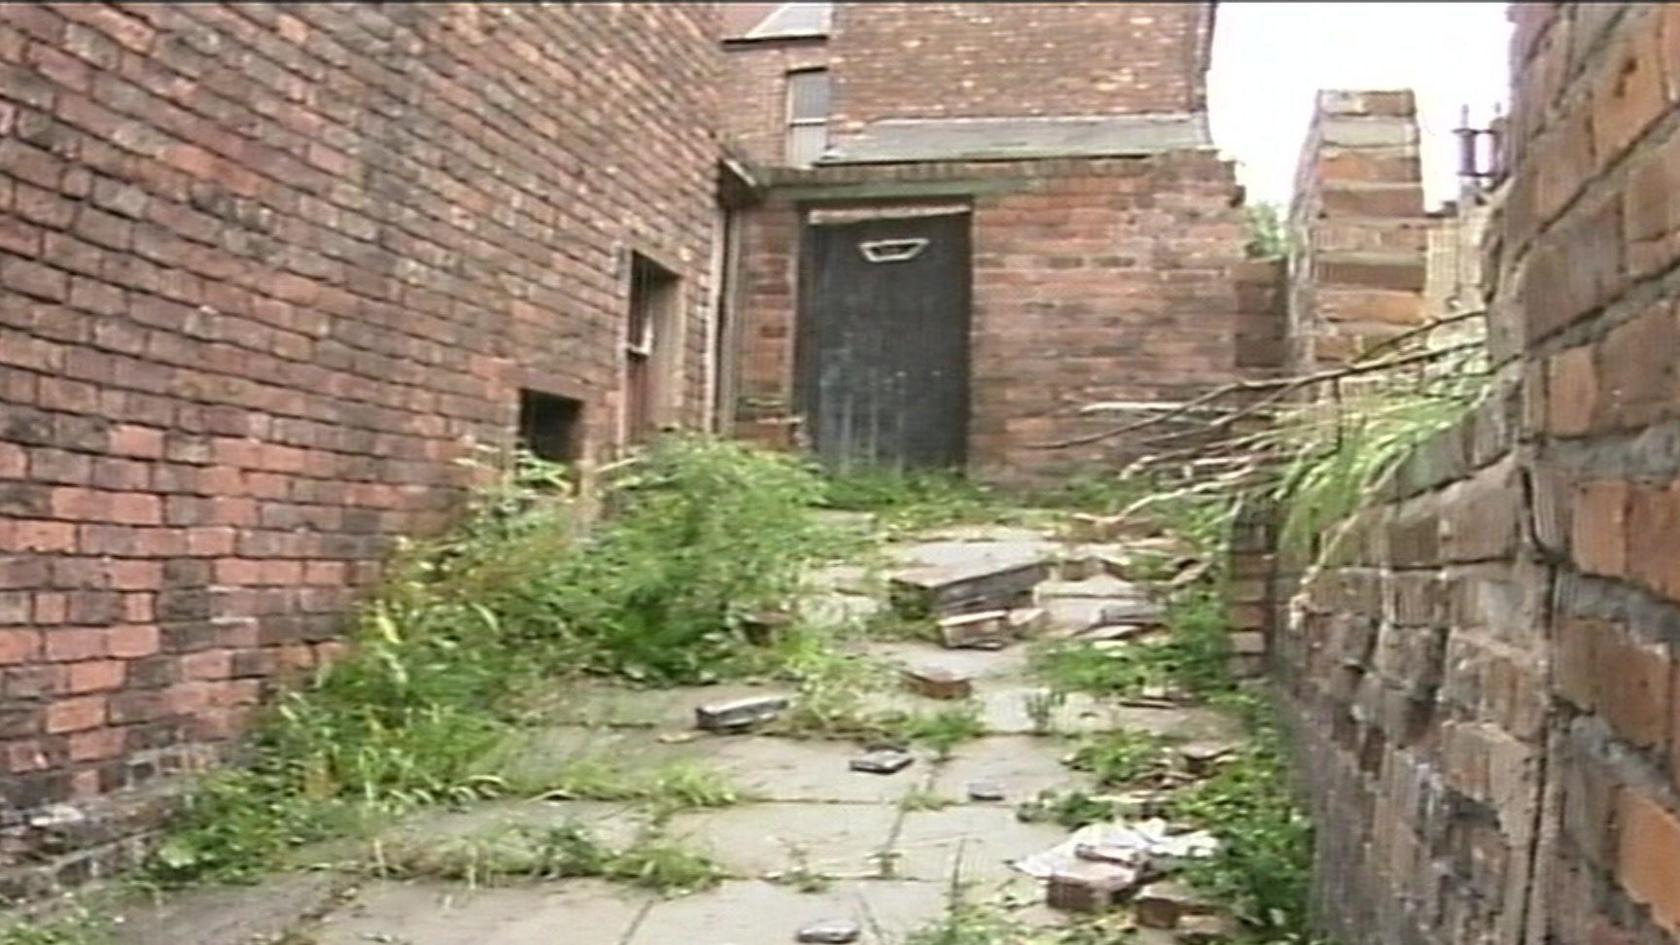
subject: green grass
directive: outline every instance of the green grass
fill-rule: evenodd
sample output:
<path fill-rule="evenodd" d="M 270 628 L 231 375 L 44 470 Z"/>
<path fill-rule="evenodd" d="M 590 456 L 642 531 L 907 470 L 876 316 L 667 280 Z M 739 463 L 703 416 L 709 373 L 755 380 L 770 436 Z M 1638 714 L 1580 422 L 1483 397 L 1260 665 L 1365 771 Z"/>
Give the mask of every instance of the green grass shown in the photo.
<path fill-rule="evenodd" d="M 853 546 L 817 523 L 812 511 L 823 485 L 812 469 L 796 460 L 712 439 L 683 437 L 662 442 L 607 495 L 613 516 L 585 536 L 552 488 L 560 471 L 528 460 L 475 496 L 469 518 L 447 537 L 406 548 L 390 566 L 388 581 L 360 613 L 350 655 L 277 700 L 247 740 L 244 767 L 210 775 L 193 795 L 144 873 L 155 884 L 249 880 L 277 863 L 287 849 L 315 840 L 354 833 L 365 823 L 425 805 L 464 803 L 501 794 L 585 790 L 588 771 L 557 772 L 552 780 L 509 780 L 492 760 L 518 738 L 521 693 L 585 671 L 643 683 L 699 682 L 766 669 L 784 658 L 784 650 L 749 645 L 739 627 L 747 615 L 798 598 L 803 569 Z M 634 788 L 649 800 L 688 805 L 715 803 L 728 789 L 691 773 Z"/>
<path fill-rule="evenodd" d="M 1214 858 L 1189 865 L 1188 880 L 1229 906 L 1238 917 L 1273 940 L 1310 941 L 1307 907 L 1312 868 L 1312 827 L 1291 789 L 1287 758 L 1271 708 L 1255 696 L 1244 693 L 1223 699 L 1243 715 L 1249 731 L 1248 742 L 1232 761 L 1221 766 L 1211 777 L 1174 793 L 1168 806 L 1173 819 L 1209 829 L 1223 844 Z"/>
<path fill-rule="evenodd" d="M 504 825 L 485 832 L 434 844 L 401 844 L 377 849 L 371 867 L 378 875 L 408 878 L 428 877 L 466 882 L 471 885 L 492 885 L 509 881 L 531 881 L 583 877 L 600 877 L 672 895 L 704 890 L 718 883 L 724 872 L 708 855 L 685 846 L 656 825 L 646 829 L 623 849 L 613 850 L 575 822 L 549 826 Z"/>
<path fill-rule="evenodd" d="M 82 903 L 72 900 L 59 912 L 39 917 L 15 915 L 0 912 L 0 945 L 113 945 L 115 939 L 112 923 Z"/>
<path fill-rule="evenodd" d="M 1083 791 L 1075 790 L 1061 792 L 1047 789 L 1036 797 L 1019 805 L 1016 812 L 1018 820 L 1029 823 L 1054 823 L 1071 830 L 1093 823 L 1112 821 L 1116 808 L 1112 802 L 1093 797 Z"/>
<path fill-rule="evenodd" d="M 1150 688 L 1175 687 L 1195 695 L 1210 695 L 1230 690 L 1233 685 L 1226 663 L 1229 647 L 1224 597 L 1217 583 L 1184 589 L 1168 603 L 1166 620 L 1170 629 L 1164 639 L 1142 639 L 1129 646 L 1103 649 L 1082 641 L 1056 641 L 1035 647 L 1030 657 L 1034 672 L 1054 690 L 1133 698 Z"/>
<path fill-rule="evenodd" d="M 909 742 L 923 745 L 933 750 L 939 759 L 948 758 L 959 744 L 982 737 L 986 731 L 978 703 L 972 701 L 931 712 L 908 714 L 895 728 L 895 733 Z"/>
<path fill-rule="evenodd" d="M 822 501 L 827 508 L 873 513 L 878 529 L 889 535 L 906 534 L 957 524 L 995 521 L 1007 517 L 1014 506 L 989 488 L 954 474 L 933 472 L 917 473 L 860 472 L 828 478 Z"/>
<path fill-rule="evenodd" d="M 1069 767 L 1092 775 L 1099 784 L 1105 787 L 1125 787 L 1161 770 L 1169 763 L 1167 740 L 1151 733 L 1131 731 L 1119 731 L 1086 737 L 1068 760 Z"/>

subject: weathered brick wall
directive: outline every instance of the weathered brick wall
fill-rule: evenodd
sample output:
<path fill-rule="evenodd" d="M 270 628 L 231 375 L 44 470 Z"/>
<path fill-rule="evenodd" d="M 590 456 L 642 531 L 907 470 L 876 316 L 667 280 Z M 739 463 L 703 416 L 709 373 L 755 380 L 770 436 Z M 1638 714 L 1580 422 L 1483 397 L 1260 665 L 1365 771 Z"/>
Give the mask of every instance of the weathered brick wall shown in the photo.
<path fill-rule="evenodd" d="M 1105 115 L 1147 112 L 1188 112 L 1204 110 L 1206 57 L 1212 29 L 1212 3 L 1175 4 L 1121 3 L 837 3 L 833 37 L 836 118 L 843 131 L 853 131 L 877 119 Z"/>
<path fill-rule="evenodd" d="M 42 808 L 140 785 L 229 737 L 276 672 L 313 663 L 335 647 L 342 614 L 396 534 L 433 527 L 449 514 L 467 441 L 507 444 L 521 385 L 583 399 L 595 449 L 615 441 L 630 249 L 644 251 L 683 277 L 684 415 L 698 418 L 710 278 L 719 52 L 714 9 L 705 5 L 293 5 L 205 4 L 0 5 L 0 709 L 1 866 L 52 843 L 109 839 L 118 828 L 70 825 L 70 840 L 56 839 Z"/>
<path fill-rule="evenodd" d="M 1553 708 L 1547 785 L 1561 819 L 1545 891 L 1549 929 L 1557 941 L 1638 942 L 1680 940 L 1680 706 L 1674 648 L 1680 641 L 1680 327 L 1675 308 L 1680 285 L 1680 7 L 1669 5 L 1516 6 L 1513 191 L 1504 217 L 1505 269 L 1501 276 L 1520 324 L 1528 375 L 1527 419 L 1537 503 L 1536 532 L 1558 577 L 1551 600 Z"/>
<path fill-rule="evenodd" d="M 1320 92 L 1298 168 L 1289 225 L 1293 240 L 1290 315 L 1291 357 L 1302 370 L 1346 362 L 1374 343 L 1422 321 L 1429 219 L 1424 215 L 1415 104 L 1410 91 L 1336 91 Z"/>
<path fill-rule="evenodd" d="M 1273 649 L 1317 832 L 1315 914 L 1339 940 L 1383 942 L 1520 942 L 1531 884 L 1529 853 L 1541 797 L 1538 771 L 1544 736 L 1545 678 L 1541 594 L 1523 526 L 1523 485 L 1514 450 L 1516 398 L 1508 393 L 1492 397 L 1467 422 L 1432 441 L 1385 483 L 1374 506 L 1349 523 L 1332 542 L 1322 569 L 1309 574 Z"/>
<path fill-rule="evenodd" d="M 1265 321 L 1278 318 L 1275 293 L 1250 290 L 1245 299 L 1273 312 L 1239 316 L 1235 271 L 1241 268 L 1244 233 L 1230 167 L 1208 153 L 1181 153 L 1142 159 L 1046 161 L 826 168 L 786 177 L 793 188 L 772 192 L 768 203 L 750 215 L 743 270 L 743 418 L 786 416 L 791 401 L 800 204 L 814 199 L 813 185 L 828 185 L 827 200 L 846 200 L 847 187 L 895 186 L 907 196 L 920 188 L 941 188 L 946 195 L 926 198 L 942 204 L 964 199 L 972 206 L 973 282 L 970 464 L 975 471 L 994 480 L 1026 479 L 1083 466 L 1109 463 L 1140 448 L 1134 438 L 1048 452 L 1035 446 L 1100 431 L 1123 420 L 1078 414 L 1079 407 L 1097 401 L 1184 400 L 1238 376 L 1237 334 L 1241 325 L 1263 334 Z M 766 439 L 786 432 L 780 424 L 765 427 Z M 1249 280 L 1264 278 L 1264 265 Z"/>
<path fill-rule="evenodd" d="M 1512 367 L 1510 383 L 1475 416 L 1413 457 L 1378 504 L 1341 535 L 1331 563 L 1308 582 L 1278 659 L 1320 828 L 1319 914 L 1332 930 L 1353 941 L 1652 943 L 1680 941 L 1680 548 L 1680 316 L 1680 7 L 1624 4 L 1513 5 L 1512 191 L 1492 229 L 1499 242 L 1490 344 Z"/>
<path fill-rule="evenodd" d="M 723 131 L 729 144 L 741 157 L 755 164 L 776 165 L 785 163 L 787 131 L 787 72 L 827 66 L 830 59 L 825 38 L 798 39 L 738 41 L 725 44 L 726 75 L 724 97 L 728 104 L 722 111 Z"/>

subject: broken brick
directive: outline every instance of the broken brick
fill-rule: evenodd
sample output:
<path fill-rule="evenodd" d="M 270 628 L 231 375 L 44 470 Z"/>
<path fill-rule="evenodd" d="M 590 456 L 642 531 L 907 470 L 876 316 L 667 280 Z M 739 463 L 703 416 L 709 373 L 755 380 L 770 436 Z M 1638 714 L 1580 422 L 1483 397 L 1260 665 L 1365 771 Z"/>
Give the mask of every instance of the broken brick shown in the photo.
<path fill-rule="evenodd" d="M 947 666 L 909 667 L 903 674 L 907 687 L 917 694 L 927 698 L 946 700 L 966 699 L 973 694 L 971 677 Z"/>
<path fill-rule="evenodd" d="M 996 649 L 1004 647 L 1015 638 L 1014 628 L 1009 621 L 1009 611 L 990 611 L 945 618 L 939 621 L 940 640 L 946 648 L 965 648 Z"/>

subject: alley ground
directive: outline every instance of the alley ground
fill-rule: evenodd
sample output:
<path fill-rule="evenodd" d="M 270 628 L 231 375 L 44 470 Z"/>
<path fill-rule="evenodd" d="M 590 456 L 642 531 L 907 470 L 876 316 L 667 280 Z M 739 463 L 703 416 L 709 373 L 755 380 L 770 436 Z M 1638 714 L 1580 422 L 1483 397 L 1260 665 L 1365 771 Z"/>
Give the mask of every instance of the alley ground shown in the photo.
<path fill-rule="evenodd" d="M 526 945 L 561 942 L 571 945 L 770 945 L 789 941 L 825 919 L 856 924 L 862 943 L 902 943 L 950 916 L 957 902 L 988 904 L 1026 928 L 1051 928 L 1073 920 L 1045 905 L 1044 884 L 1010 865 L 1068 839 L 1068 826 L 1024 820 L 1019 810 L 1045 792 L 1104 794 L 1092 775 L 1069 769 L 1069 753 L 1092 736 L 1123 731 L 1163 736 L 1159 775 L 1167 776 L 1183 746 L 1199 746 L 1214 757 L 1241 738 L 1236 721 L 1221 712 L 1159 698 L 1107 699 L 1072 691 L 1054 699 L 1029 662 L 1030 639 L 996 649 L 950 649 L 932 641 L 860 637 L 842 645 L 900 669 L 939 667 L 971 680 L 972 698 L 958 702 L 929 699 L 896 684 L 871 693 L 867 710 L 967 714 L 981 724 L 957 735 L 946 754 L 917 742 L 912 765 L 894 774 L 863 773 L 849 767 L 867 747 L 851 740 L 807 737 L 775 722 L 748 734 L 710 734 L 696 729 L 696 708 L 744 697 L 800 694 L 784 686 L 722 685 L 653 690 L 598 684 L 557 693 L 548 726 L 530 740 L 530 756 L 513 762 L 590 764 L 606 758 L 624 770 L 653 770 L 688 763 L 731 786 L 733 804 L 659 815 L 663 837 L 710 860 L 717 875 L 688 890 L 653 891 L 595 878 L 536 881 L 497 875 L 497 839 L 577 825 L 608 846 L 631 844 L 655 816 L 644 804 L 550 798 L 493 802 L 407 820 L 370 842 L 313 851 L 299 862 L 320 868 L 283 874 L 255 887 L 205 887 L 127 906 L 117 927 L 119 941 L 140 945 L 206 945 L 267 940 L 324 945 Z M 816 578 L 822 589 L 805 604 L 822 621 L 864 623 L 887 606 L 882 593 L 894 575 L 979 573 L 1042 563 L 1050 575 L 1033 593 L 1046 618 L 1035 637 L 1122 637 L 1160 618 L 1144 587 L 1113 575 L 1136 549 L 1115 545 L 1080 545 L 1058 537 L 1059 523 L 1040 527 L 960 526 L 892 543 L 876 564 L 830 567 Z M 1172 933 L 1146 928 L 1140 941 L 1173 941 Z M 1142 819 L 1151 792 L 1144 789 L 1132 813 Z M 1148 645 L 1113 640 L 1106 647 Z"/>

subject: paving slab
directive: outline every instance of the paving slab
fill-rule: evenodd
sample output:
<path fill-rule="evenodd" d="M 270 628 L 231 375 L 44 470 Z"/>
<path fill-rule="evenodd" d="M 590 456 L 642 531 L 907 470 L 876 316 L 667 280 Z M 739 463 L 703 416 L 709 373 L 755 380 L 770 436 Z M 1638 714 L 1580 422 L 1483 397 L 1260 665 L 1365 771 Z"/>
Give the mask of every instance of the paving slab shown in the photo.
<path fill-rule="evenodd" d="M 841 592 L 827 592 L 813 595 L 802 600 L 799 607 L 801 617 L 812 624 L 821 627 L 841 627 L 870 619 L 885 611 L 888 605 L 882 597 Z"/>
<path fill-rule="evenodd" d="M 1068 750 L 1067 743 L 1057 738 L 1026 736 L 992 736 L 964 744 L 955 749 L 952 758 L 939 767 L 931 789 L 942 796 L 967 799 L 967 786 L 973 782 L 990 782 L 1002 788 L 1006 798 L 1001 802 L 974 802 L 1010 810 L 1020 803 L 1035 797 L 1044 790 L 1068 787 L 1089 788 L 1089 778 L 1064 766 L 1059 760 Z"/>
<path fill-rule="evenodd" d="M 738 807 L 677 815 L 669 822 L 673 833 L 709 851 L 733 876 L 757 878 L 802 867 L 821 875 L 854 878 L 869 876 L 877 870 L 878 854 L 888 847 L 899 814 L 896 808 L 882 804 L 758 803 Z"/>
<path fill-rule="evenodd" d="M 1161 620 L 1163 612 L 1157 604 L 1139 598 L 1117 597 L 1051 597 L 1040 599 L 1039 604 L 1048 614 L 1050 630 L 1046 635 L 1053 638 L 1073 636 L 1099 625 L 1123 622 L 1150 623 Z"/>
<path fill-rule="evenodd" d="M 1027 673 L 1029 656 L 1027 646 L 1017 645 L 994 651 L 968 649 L 952 651 L 932 642 L 914 641 L 896 641 L 873 644 L 867 650 L 873 655 L 902 666 L 919 666 L 934 665 L 948 667 L 974 679 L 1020 677 Z"/>
<path fill-rule="evenodd" d="M 790 886 L 754 881 L 728 882 L 708 893 L 654 904 L 623 945 L 780 945 L 793 942 L 799 929 L 823 919 L 845 919 L 857 922 L 862 929 L 861 945 L 900 945 L 911 932 L 938 919 L 945 912 L 946 888 L 943 884 L 878 880 L 834 884 L 819 893 L 804 893 Z"/>
<path fill-rule="evenodd" d="M 718 737 L 685 746 L 731 777 L 734 782 L 761 800 L 896 804 L 908 788 L 925 785 L 932 774 L 925 755 L 918 754 L 918 761 L 905 771 L 887 776 L 848 770 L 849 761 L 860 754 L 859 747 L 851 742 L 804 740 L 764 736 Z"/>
<path fill-rule="evenodd" d="M 1075 581 L 1053 580 L 1042 582 L 1038 585 L 1037 595 L 1040 601 L 1058 598 L 1098 598 L 1143 599 L 1145 595 L 1139 586 L 1107 574 L 1099 574 L 1092 577 Z"/>
<path fill-rule="evenodd" d="M 987 890 L 995 890 L 1001 885 L 1016 885 L 1016 879 L 1033 881 L 1009 867 L 1009 861 L 1032 855 L 1066 840 L 1069 831 L 1055 824 L 1020 822 L 1011 805 L 958 805 L 938 811 L 908 811 L 901 823 L 892 849 L 897 855 L 898 877 L 950 884 L 955 874 L 961 882 L 974 883 Z"/>
<path fill-rule="evenodd" d="M 1229 715 L 1215 709 L 1199 706 L 1160 708 L 1128 706 L 1082 693 L 1068 693 L 1065 704 L 1058 710 L 1056 731 L 1065 734 L 1134 730 L 1155 734 L 1175 740 L 1215 741 L 1243 738 L 1240 723 Z M 1034 724 L 1025 706 L 1028 697 L 1044 692 L 1044 687 L 1025 685 L 990 686 L 981 684 L 975 698 L 981 703 L 983 719 L 988 733 L 1001 735 L 1034 733 Z"/>
<path fill-rule="evenodd" d="M 317 945 L 368 945 L 371 941 L 408 945 L 555 945 L 619 945 L 655 897 L 648 894 L 595 880 L 576 880 L 517 888 L 473 889 L 457 884 L 421 883 L 385 883 L 369 886 L 356 901 L 325 918 L 313 932 Z"/>
<path fill-rule="evenodd" d="M 694 709 L 701 705 L 759 696 L 791 695 L 790 688 L 743 684 L 674 687 L 665 689 L 635 689 L 593 683 L 573 686 L 557 694 L 553 705 L 543 714 L 555 723 L 591 726 L 690 728 L 694 726 Z"/>
<path fill-rule="evenodd" d="M 482 836 L 502 829 L 519 826 L 536 828 L 557 827 L 570 823 L 577 824 L 608 845 L 618 847 L 630 843 L 647 820 L 646 812 L 631 802 L 520 800 L 485 802 L 464 810 L 427 812 L 410 818 L 382 833 L 379 841 L 386 844 L 435 845 L 474 836 Z"/>
<path fill-rule="evenodd" d="M 345 877 L 328 874 L 280 874 L 263 881 L 260 886 L 211 886 L 189 889 L 156 899 L 137 899 L 123 903 L 112 912 L 117 945 L 215 945 L 276 939 L 334 902 L 338 892 L 351 884 Z"/>
<path fill-rule="evenodd" d="M 968 569 L 1005 568 L 1054 560 L 1063 551 L 1061 544 L 1039 538 L 1027 538 L 1007 541 L 925 541 L 892 546 L 885 551 L 899 569 Z"/>

